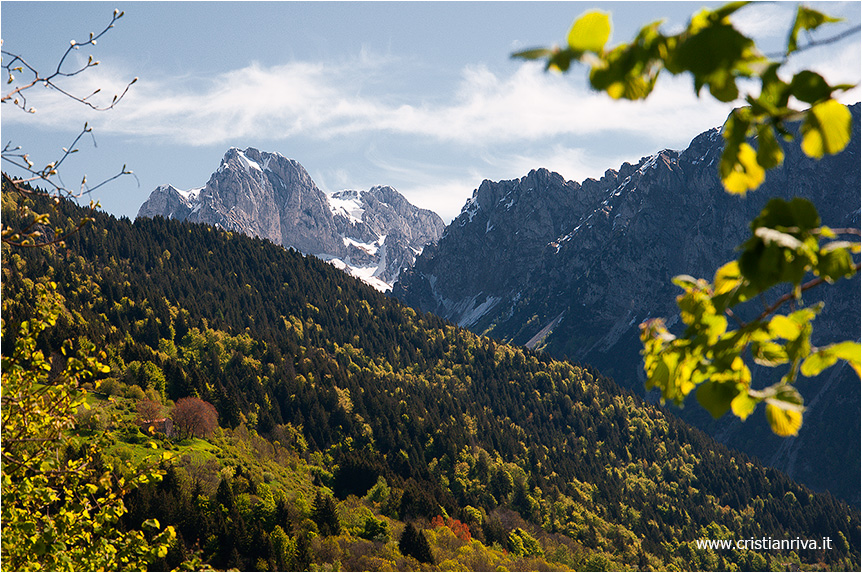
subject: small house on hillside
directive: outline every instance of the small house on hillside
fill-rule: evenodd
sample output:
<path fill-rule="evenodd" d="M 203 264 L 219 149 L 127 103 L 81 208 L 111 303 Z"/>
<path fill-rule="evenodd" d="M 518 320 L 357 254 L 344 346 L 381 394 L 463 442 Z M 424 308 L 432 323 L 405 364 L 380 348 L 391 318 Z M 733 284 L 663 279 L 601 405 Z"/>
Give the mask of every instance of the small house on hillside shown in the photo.
<path fill-rule="evenodd" d="M 160 419 L 146 420 L 139 420 L 138 423 L 144 433 L 151 434 L 160 433 L 164 434 L 169 438 L 174 436 L 173 425 L 173 421 L 169 418 L 158 418 Z"/>

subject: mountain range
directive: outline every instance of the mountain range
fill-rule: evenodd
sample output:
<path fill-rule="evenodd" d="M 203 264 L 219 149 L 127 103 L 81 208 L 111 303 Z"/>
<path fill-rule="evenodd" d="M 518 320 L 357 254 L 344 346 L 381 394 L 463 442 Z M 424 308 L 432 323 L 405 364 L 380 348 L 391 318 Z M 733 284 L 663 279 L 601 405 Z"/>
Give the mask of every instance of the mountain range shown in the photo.
<path fill-rule="evenodd" d="M 268 239 L 277 244 L 317 256 L 361 279 L 379 290 L 389 290 L 403 267 L 411 266 L 423 247 L 439 238 L 445 224 L 434 212 L 415 207 L 393 188 L 379 185 L 367 191 L 345 190 L 328 195 L 319 189 L 301 164 L 278 153 L 262 152 L 253 148 L 242 150 L 230 148 L 204 187 L 181 191 L 169 184 L 157 187 L 138 211 L 138 217 L 163 217 L 210 224 L 228 230 Z"/>
<path fill-rule="evenodd" d="M 672 327 L 678 314 L 672 277 L 681 273 L 708 278 L 748 236 L 748 225 L 770 197 L 802 196 L 816 202 L 825 225 L 858 228 L 860 220 L 859 104 L 851 107 L 855 127 L 853 140 L 843 153 L 817 161 L 805 157 L 796 146 L 787 146 L 784 166 L 770 172 L 762 188 L 744 198 L 724 193 L 716 171 L 724 141 L 718 128 L 702 133 L 683 151 L 667 149 L 578 184 L 546 169 L 537 169 L 517 180 L 482 182 L 456 218 L 445 229 L 438 215 L 415 207 L 391 187 L 323 194 L 300 164 L 277 153 L 231 148 L 205 187 L 184 192 L 168 185 L 155 189 L 137 216 L 157 216 L 205 223 L 259 237 L 323 259 L 420 310 L 431 312 L 478 333 L 593 366 L 622 386 L 642 393 L 644 384 L 638 325 L 649 317 L 667 317 Z M 827 490 L 853 503 L 860 502 L 859 381 L 850 368 L 834 368 L 799 387 L 810 409 L 798 437 L 776 438 L 759 414 L 742 423 L 730 415 L 715 421 L 696 403 L 674 412 L 728 445 L 755 456 L 817 490 Z M 858 337 L 860 326 L 859 277 L 805 296 L 824 297 L 826 308 L 816 320 L 814 342 Z M 777 373 L 755 368 L 757 387 L 770 384 Z"/>
<path fill-rule="evenodd" d="M 665 150 L 579 184 L 540 168 L 517 180 L 482 182 L 436 244 L 425 249 L 412 268 L 401 274 L 392 295 L 418 309 L 432 312 L 476 332 L 595 366 L 623 386 L 643 392 L 644 378 L 640 354 L 639 324 L 650 317 L 667 317 L 672 326 L 679 318 L 674 298 L 681 292 L 670 280 L 681 273 L 710 279 L 719 266 L 736 257 L 735 250 L 749 235 L 749 223 L 771 197 L 806 197 L 815 203 L 826 226 L 858 228 L 860 223 L 860 167 L 859 103 L 851 107 L 854 120 L 853 140 L 843 153 L 816 161 L 804 156 L 796 145 L 788 145 L 783 166 L 770 172 L 761 188 L 744 198 L 724 193 L 716 169 L 724 144 L 718 127 L 700 135 L 683 151 Z M 859 503 L 859 379 L 849 367 L 841 367 L 799 385 L 810 411 L 798 436 L 786 439 L 773 436 L 760 415 L 741 423 L 730 415 L 714 421 L 696 403 L 677 411 L 686 420 L 705 429 L 725 443 L 757 456 L 816 489 L 827 489 L 855 503 Z M 806 302 L 823 299 L 827 305 L 815 323 L 814 343 L 858 338 L 860 330 L 859 275 L 852 280 L 806 294 Z M 775 373 L 756 371 L 755 385 L 764 386 Z"/>

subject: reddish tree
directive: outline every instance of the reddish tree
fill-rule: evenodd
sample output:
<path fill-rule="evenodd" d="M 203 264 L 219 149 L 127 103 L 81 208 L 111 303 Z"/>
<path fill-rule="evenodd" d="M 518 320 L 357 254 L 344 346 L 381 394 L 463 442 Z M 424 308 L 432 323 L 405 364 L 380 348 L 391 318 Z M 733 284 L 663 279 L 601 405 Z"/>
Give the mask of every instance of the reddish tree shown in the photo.
<path fill-rule="evenodd" d="M 142 422 L 148 422 L 161 418 L 162 405 L 150 399 L 139 400 L 136 406 L 137 407 L 138 419 Z"/>
<path fill-rule="evenodd" d="M 462 522 L 460 520 L 449 518 L 445 520 L 440 514 L 432 519 L 431 523 L 434 528 L 446 526 L 460 539 L 467 542 L 471 541 L 471 534 L 469 525 Z"/>
<path fill-rule="evenodd" d="M 177 401 L 171 416 L 178 435 L 182 437 L 208 437 L 218 426 L 218 416 L 215 406 L 196 397 L 186 397 Z"/>

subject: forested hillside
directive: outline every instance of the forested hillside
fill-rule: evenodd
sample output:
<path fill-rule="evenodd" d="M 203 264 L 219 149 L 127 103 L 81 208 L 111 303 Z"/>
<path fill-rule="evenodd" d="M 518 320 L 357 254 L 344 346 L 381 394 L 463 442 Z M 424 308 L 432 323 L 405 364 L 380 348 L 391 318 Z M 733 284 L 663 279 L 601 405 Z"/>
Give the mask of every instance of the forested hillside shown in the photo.
<path fill-rule="evenodd" d="M 178 529 L 177 546 L 153 567 L 173 568 L 194 555 L 215 567 L 246 570 L 327 567 L 353 569 L 439 568 L 444 569 L 770 569 L 793 563 L 859 569 L 860 513 L 827 494 L 815 494 L 784 476 L 724 447 L 658 408 L 623 390 L 594 370 L 477 336 L 429 314 L 420 314 L 320 261 L 270 243 L 202 225 L 155 218 L 132 222 L 96 213 L 95 222 L 57 248 L 13 249 L 3 245 L 4 356 L 20 323 L 32 315 L 35 284 L 53 280 L 66 300 L 63 315 L 39 344 L 59 362 L 62 341 L 88 339 L 106 351 L 110 370 L 88 383 L 96 398 L 93 409 L 132 408 L 145 397 L 167 410 L 185 397 L 197 397 L 216 406 L 219 427 L 206 439 L 159 436 L 156 448 L 177 453 L 165 465 L 165 480 L 130 493 L 125 526 L 135 527 L 152 516 Z M 786 551 L 700 550 L 698 539 L 762 539 L 832 539 L 832 549 Z M 126 442 L 104 456 L 131 456 L 148 438 L 133 427 L 117 435 Z M 89 416 L 77 429 L 118 430 Z M 75 205 L 63 203 L 57 216 L 77 219 L 83 215 Z M 14 217 L 15 198 L 3 194 L 3 218 Z"/>

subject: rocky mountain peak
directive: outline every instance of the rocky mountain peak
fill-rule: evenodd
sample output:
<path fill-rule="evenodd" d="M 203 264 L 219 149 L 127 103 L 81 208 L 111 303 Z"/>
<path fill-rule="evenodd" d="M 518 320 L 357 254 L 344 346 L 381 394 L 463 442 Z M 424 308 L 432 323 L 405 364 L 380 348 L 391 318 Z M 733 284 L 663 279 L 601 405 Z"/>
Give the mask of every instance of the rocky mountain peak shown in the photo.
<path fill-rule="evenodd" d="M 381 290 L 389 290 L 403 267 L 412 265 L 416 255 L 428 244 L 438 239 L 444 226 L 442 220 L 433 212 L 415 207 L 393 188 L 386 186 L 373 187 L 370 191 L 345 190 L 328 195 L 319 189 L 301 164 L 278 153 L 265 152 L 251 147 L 243 150 L 233 147 L 228 150 L 204 187 L 184 192 L 168 184 L 156 188 L 139 210 L 138 217 L 160 216 L 209 224 L 269 240 L 327 260 Z"/>

